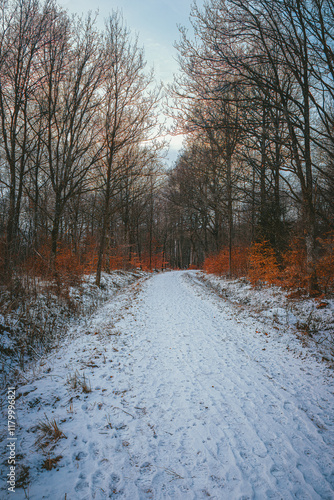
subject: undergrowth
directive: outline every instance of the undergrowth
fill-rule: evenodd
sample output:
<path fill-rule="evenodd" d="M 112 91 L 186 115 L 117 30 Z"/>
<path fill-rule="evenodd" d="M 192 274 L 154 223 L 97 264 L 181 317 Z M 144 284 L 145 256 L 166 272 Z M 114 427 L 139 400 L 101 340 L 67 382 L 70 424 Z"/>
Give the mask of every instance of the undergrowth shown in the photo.
<path fill-rule="evenodd" d="M 334 233 L 329 233 L 323 238 L 318 238 L 318 244 L 317 255 L 311 267 L 307 260 L 305 243 L 302 238 L 294 238 L 287 249 L 278 256 L 268 241 L 255 242 L 249 247 L 234 247 L 230 256 L 227 248 L 223 248 L 219 253 L 207 257 L 204 262 L 203 269 L 208 273 L 236 278 L 246 276 L 255 288 L 271 285 L 279 286 L 290 292 L 292 298 L 306 296 L 322 297 L 334 295 Z M 311 287 L 310 283 L 317 284 Z"/>

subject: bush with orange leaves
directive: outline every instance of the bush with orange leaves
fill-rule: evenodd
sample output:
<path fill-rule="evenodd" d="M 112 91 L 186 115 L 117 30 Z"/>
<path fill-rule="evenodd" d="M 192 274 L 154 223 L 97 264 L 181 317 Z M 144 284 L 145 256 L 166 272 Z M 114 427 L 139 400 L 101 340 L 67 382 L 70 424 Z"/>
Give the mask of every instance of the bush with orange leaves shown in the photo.
<path fill-rule="evenodd" d="M 80 284 L 81 282 L 84 271 L 84 265 L 80 261 L 79 257 L 73 251 L 69 246 L 62 245 L 59 249 L 56 256 L 54 267 L 54 274 L 56 282 L 58 286 L 72 286 Z"/>
<path fill-rule="evenodd" d="M 109 259 L 109 267 L 110 271 L 112 271 L 122 269 L 125 267 L 125 257 L 121 254 L 115 254 L 117 255 L 110 256 Z"/>
<path fill-rule="evenodd" d="M 204 260 L 203 268 L 207 273 L 221 275 L 228 275 L 228 254 L 226 249 L 223 249 L 217 254 L 209 256 Z"/>
<path fill-rule="evenodd" d="M 230 274 L 229 263 L 229 249 L 224 247 L 218 254 L 209 256 L 205 260 L 203 265 L 203 269 L 208 273 L 220 275 L 226 275 Z M 247 274 L 248 264 L 248 259 L 249 249 L 246 247 L 234 247 L 232 250 L 232 275 L 239 277 Z"/>
<path fill-rule="evenodd" d="M 290 243 L 288 250 L 283 255 L 283 270 L 281 275 L 282 285 L 285 288 L 293 290 L 303 290 L 308 288 L 309 276 L 307 269 L 306 249 L 304 239 L 296 237 Z"/>
<path fill-rule="evenodd" d="M 96 238 L 90 235 L 83 240 L 79 250 L 80 256 L 80 261 L 84 266 L 84 274 L 91 274 L 95 272 L 97 265 L 97 254 L 98 242 Z"/>
<path fill-rule="evenodd" d="M 275 284 L 289 290 L 293 293 L 304 294 L 309 288 L 310 276 L 308 270 L 305 242 L 303 238 L 296 238 L 292 240 L 288 249 L 282 256 L 282 261 L 279 267 L 275 252 L 268 241 L 256 242 L 249 249 L 241 247 L 234 248 L 232 254 L 232 276 L 247 276 L 254 287 L 264 284 Z M 326 234 L 324 238 L 318 238 L 319 254 L 315 269 L 319 291 L 325 293 L 334 293 L 334 232 Z M 224 247 L 222 251 L 205 259 L 203 269 L 208 273 L 227 276 L 229 272 L 229 258 L 228 249 Z"/>
<path fill-rule="evenodd" d="M 329 232 L 331 233 L 326 234 L 324 238 L 317 238 L 320 246 L 320 256 L 316 268 L 316 272 L 319 286 L 324 293 L 334 293 L 334 232 Z"/>
<path fill-rule="evenodd" d="M 143 258 L 142 259 L 142 269 L 146 271 L 159 270 L 165 269 L 168 265 L 168 263 L 165 259 L 164 257 L 164 253 L 161 251 L 156 251 L 156 252 L 152 254 L 151 259 L 150 259 L 148 254 L 144 254 Z"/>
<path fill-rule="evenodd" d="M 268 241 L 261 241 L 253 244 L 250 249 L 249 258 L 249 267 L 248 276 L 252 284 L 256 286 L 266 283 L 271 284 L 277 284 L 279 276 L 279 268 L 274 250 L 271 246 Z"/>
<path fill-rule="evenodd" d="M 51 247 L 48 241 L 40 247 L 34 254 L 26 260 L 23 267 L 28 274 L 50 280 L 55 282 L 58 287 L 66 287 L 76 285 L 80 283 L 84 272 L 84 266 L 80 261 L 79 256 L 73 251 L 71 247 L 64 244 L 59 244 L 56 257 L 52 266 L 51 261 Z"/>
<path fill-rule="evenodd" d="M 236 247 L 236 248 L 232 250 L 232 273 L 233 275 L 238 277 L 243 276 L 248 273 L 249 263 L 249 248 L 245 247 Z"/>
<path fill-rule="evenodd" d="M 266 282 L 271 284 L 277 281 L 279 274 L 279 270 L 277 261 L 274 250 L 266 240 L 262 242 L 254 243 L 250 248 L 244 247 L 235 247 L 232 251 L 232 275 L 236 277 L 244 276 L 248 276 L 254 287 Z M 211 255 L 205 259 L 203 267 L 206 272 L 219 275 L 227 275 L 230 273 L 229 266 L 229 248 L 225 248 L 216 255 Z"/>
<path fill-rule="evenodd" d="M 136 269 L 141 268 L 141 261 L 137 253 L 132 253 L 130 261 L 128 263 L 129 267 Z"/>

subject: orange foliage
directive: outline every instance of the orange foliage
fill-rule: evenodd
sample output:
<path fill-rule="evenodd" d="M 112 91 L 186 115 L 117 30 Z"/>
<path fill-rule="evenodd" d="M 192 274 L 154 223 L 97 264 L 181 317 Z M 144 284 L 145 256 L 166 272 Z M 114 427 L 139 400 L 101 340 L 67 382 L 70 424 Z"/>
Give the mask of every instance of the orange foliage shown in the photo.
<path fill-rule="evenodd" d="M 131 259 L 129 263 L 131 267 L 136 269 L 141 268 L 141 262 L 137 254 L 135 253 L 134 252 L 131 256 Z"/>
<path fill-rule="evenodd" d="M 150 259 L 149 253 L 147 251 L 142 253 L 140 257 L 137 253 L 133 252 L 129 256 L 129 247 L 125 245 L 110 249 L 110 255 L 106 257 L 105 256 L 104 269 L 112 271 L 112 270 L 125 269 L 140 269 L 146 271 L 151 271 L 155 269 L 163 269 L 169 264 L 164 258 L 163 252 L 158 248 L 154 248 Z M 97 256 L 93 255 L 90 262 L 91 267 L 96 268 Z"/>
<path fill-rule="evenodd" d="M 217 254 L 207 257 L 204 262 L 203 267 L 206 272 L 212 274 L 223 275 L 227 275 L 229 270 L 228 265 L 228 252 L 225 248 Z"/>
<path fill-rule="evenodd" d="M 84 271 L 84 267 L 81 263 L 79 257 L 74 252 L 70 246 L 59 244 L 59 245 L 53 268 L 51 264 L 51 246 L 49 242 L 47 242 L 40 247 L 34 254 L 25 261 L 24 269 L 29 273 L 47 279 L 55 279 L 57 285 L 66 287 L 80 283 Z"/>
<path fill-rule="evenodd" d="M 125 267 L 125 257 L 122 255 L 116 255 L 118 254 L 109 257 L 109 267 L 110 271 L 122 269 Z"/>
<path fill-rule="evenodd" d="M 102 269 L 108 272 L 116 270 L 125 269 L 133 266 L 129 262 L 129 250 L 127 246 L 119 246 L 114 248 L 110 248 L 105 254 L 102 265 Z M 98 244 L 93 240 L 87 248 L 83 258 L 85 265 L 85 272 L 88 274 L 96 272 L 98 259 L 98 252 L 97 254 Z"/>
<path fill-rule="evenodd" d="M 246 274 L 248 270 L 249 250 L 249 248 L 245 247 L 238 247 L 232 250 L 232 267 L 233 275 L 240 277 Z"/>
<path fill-rule="evenodd" d="M 262 241 L 264 242 L 255 243 L 250 247 L 249 262 L 249 268 L 248 277 L 253 285 L 258 285 L 264 283 L 272 284 L 276 283 L 279 276 L 279 269 L 274 249 L 270 245 L 268 241 Z"/>
<path fill-rule="evenodd" d="M 146 242 L 146 250 L 142 252 L 140 258 L 136 257 L 132 263 L 133 267 L 139 268 L 145 271 L 160 270 L 164 269 L 168 264 L 164 257 L 164 253 L 161 246 L 157 240 L 153 238 L 150 245 L 151 249 L 151 255 L 147 249 L 149 246 L 149 241 Z"/>
<path fill-rule="evenodd" d="M 221 275 L 229 275 L 229 252 L 228 248 L 224 248 L 218 254 L 207 257 L 204 262 L 203 267 L 204 270 L 209 273 Z M 235 276 L 241 276 L 247 274 L 248 262 L 248 255 L 249 249 L 245 247 L 236 247 L 232 249 L 232 274 Z"/>
<path fill-rule="evenodd" d="M 96 269 L 97 263 L 97 252 L 98 244 L 95 238 L 91 236 L 87 236 L 84 240 L 82 245 L 80 249 L 81 261 L 84 266 L 84 274 L 89 274 L 93 273 Z"/>
<path fill-rule="evenodd" d="M 164 258 L 164 253 L 161 251 L 154 251 L 156 252 L 151 255 L 151 260 L 150 262 L 150 257 L 148 252 L 144 252 L 141 258 L 139 267 L 144 271 L 161 270 L 167 267 L 168 263 Z"/>
<path fill-rule="evenodd" d="M 302 238 L 293 238 L 287 251 L 283 254 L 281 268 L 278 264 L 274 249 L 270 245 L 268 241 L 254 243 L 249 249 L 240 247 L 234 248 L 232 254 L 232 270 L 234 276 L 247 276 L 254 287 L 265 283 L 279 285 L 291 291 L 302 294 L 308 290 L 310 277 L 308 273 L 305 242 Z M 315 268 L 319 289 L 325 293 L 334 293 L 334 232 L 330 232 L 323 238 L 318 238 L 319 250 L 319 256 Z M 221 275 L 228 275 L 229 269 L 228 249 L 224 248 L 219 254 L 210 256 L 205 259 L 203 268 L 206 272 Z"/>
<path fill-rule="evenodd" d="M 287 251 L 283 255 L 283 269 L 281 279 L 282 277 L 282 287 L 289 289 L 306 289 L 308 285 L 309 276 L 307 271 L 306 252 L 305 244 L 303 238 L 294 238 L 291 242 Z"/>
<path fill-rule="evenodd" d="M 80 262 L 78 255 L 76 255 L 70 247 L 66 246 L 61 246 L 58 251 L 56 256 L 54 268 L 56 281 L 62 286 L 76 285 L 80 283 L 84 272 L 84 266 Z"/>
<path fill-rule="evenodd" d="M 37 249 L 31 256 L 26 259 L 23 268 L 30 274 L 44 278 L 50 278 L 52 274 L 51 269 L 50 261 L 51 255 L 51 242 L 46 242 Z"/>
<path fill-rule="evenodd" d="M 325 235 L 325 238 L 318 238 L 318 241 L 321 247 L 320 253 L 320 257 L 317 263 L 316 270 L 318 281 L 319 286 L 325 293 L 334 291 L 334 231 Z"/>
<path fill-rule="evenodd" d="M 168 263 L 165 259 L 161 247 L 155 239 L 152 240 L 152 250 L 151 259 L 148 251 L 143 251 L 140 257 L 136 252 L 130 252 L 130 245 L 120 245 L 108 249 L 104 258 L 103 267 L 104 270 L 109 271 L 124 269 L 141 269 L 147 271 L 151 271 L 155 269 L 163 269 L 167 267 Z M 98 246 L 95 240 L 87 240 L 82 258 L 85 265 L 85 271 L 90 274 L 96 270 L 97 262 L 97 248 Z"/>

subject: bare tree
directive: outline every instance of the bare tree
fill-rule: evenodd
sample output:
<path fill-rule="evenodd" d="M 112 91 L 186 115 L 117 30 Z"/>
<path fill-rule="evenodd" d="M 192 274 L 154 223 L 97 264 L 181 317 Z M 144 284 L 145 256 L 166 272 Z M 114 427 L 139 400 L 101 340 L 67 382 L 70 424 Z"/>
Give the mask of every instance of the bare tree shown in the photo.
<path fill-rule="evenodd" d="M 316 199 L 318 178 L 322 168 L 317 150 L 326 148 L 331 139 L 329 106 L 333 93 L 333 79 L 326 76 L 331 73 L 332 23 L 333 2 L 316 2 L 312 5 L 298 0 L 292 1 L 276 1 L 269 3 L 264 1 L 244 2 L 238 0 L 225 3 L 214 2 L 213 7 L 220 10 L 221 23 L 211 31 L 216 41 L 219 40 L 220 56 L 237 71 L 260 89 L 266 97 L 270 107 L 279 111 L 286 125 L 290 155 L 289 162 L 285 165 L 282 178 L 294 199 L 300 202 L 303 216 L 303 227 L 307 252 L 308 270 L 310 277 L 309 287 L 311 291 L 317 288 L 317 280 L 315 272 L 316 256 L 317 217 Z M 240 47 L 245 40 L 244 32 L 254 49 L 240 51 Z M 263 65 L 267 65 L 270 71 L 265 75 L 262 70 Z M 229 44 L 225 43 L 227 31 L 229 35 Z M 323 125 L 322 130 L 319 126 L 319 117 Z M 211 16 L 217 15 L 217 11 L 211 11 Z"/>
<path fill-rule="evenodd" d="M 255 176 L 259 176 L 260 204 L 259 223 L 268 230 L 268 207 L 273 206 L 277 214 L 277 221 L 281 223 L 280 196 L 282 182 L 293 199 L 300 203 L 310 279 L 310 290 L 318 288 L 315 271 L 317 224 L 317 185 L 321 176 L 324 180 L 330 170 L 325 170 L 319 151 L 325 152 L 331 159 L 333 83 L 333 1 L 305 3 L 300 0 L 267 2 L 263 0 L 250 1 L 232 0 L 213 0 L 206 4 L 203 11 L 193 7 L 194 27 L 197 39 L 195 43 L 188 41 L 184 31 L 179 46 L 181 67 L 183 74 L 174 91 L 193 100 L 202 101 L 209 98 L 212 102 L 228 95 L 228 86 L 237 81 L 241 105 L 240 110 L 243 131 L 238 146 L 238 157 L 253 167 Z M 274 195 L 274 206 L 267 195 L 272 191 Z M 219 125 L 218 115 L 213 121 Z M 186 120 L 191 120 L 190 113 Z"/>
<path fill-rule="evenodd" d="M 104 105 L 102 110 L 104 153 L 104 158 L 101 164 L 101 171 L 103 182 L 103 209 L 96 275 L 96 285 L 100 284 L 103 259 L 105 251 L 106 237 L 111 215 L 111 200 L 118 186 L 121 175 L 118 175 L 122 165 L 119 161 L 121 151 L 129 146 L 147 140 L 157 126 L 157 120 L 154 115 L 158 101 L 158 96 L 156 90 L 151 90 L 153 81 L 153 73 L 145 74 L 145 63 L 143 57 L 143 51 L 139 48 L 136 39 L 133 43 L 129 30 L 126 28 L 119 12 L 114 12 L 106 23 L 105 43 L 105 77 L 103 89 Z"/>
<path fill-rule="evenodd" d="M 31 104 L 36 89 L 40 84 L 40 79 L 38 71 L 38 56 L 43 47 L 45 33 L 46 29 L 48 4 L 42 10 L 38 0 L 18 0 L 11 3 L 1 3 L 0 47 L 0 129 L 2 148 L 5 160 L 5 171 L 0 181 L 8 193 L 9 201 L 6 228 L 6 263 L 5 268 L 8 272 L 12 269 L 11 260 L 13 255 L 17 250 L 17 240 L 24 184 L 27 172 L 27 164 L 31 148 L 30 139 L 30 124 L 32 111 Z"/>
<path fill-rule="evenodd" d="M 194 16 L 198 19 L 195 28 L 197 39 L 193 42 L 188 39 L 185 31 L 181 29 L 181 41 L 176 46 L 179 52 L 179 59 L 181 75 L 170 88 L 170 93 L 174 100 L 174 116 L 177 122 L 177 127 L 185 133 L 192 133 L 196 132 L 195 137 L 202 136 L 204 141 L 209 145 L 216 166 L 214 180 L 217 172 L 219 178 L 218 183 L 224 184 L 224 193 L 215 198 L 217 207 L 216 214 L 224 212 L 224 216 L 227 220 L 229 257 L 229 272 L 232 273 L 233 220 L 233 203 L 237 196 L 236 192 L 237 178 L 234 157 L 244 133 L 241 123 L 243 103 L 243 98 L 240 88 L 241 84 L 232 72 L 228 72 L 225 65 L 220 61 L 213 62 L 212 52 L 214 48 L 207 42 L 206 31 L 200 29 L 199 11 L 195 9 Z M 217 250 L 221 248 L 222 242 L 220 237 L 222 220 L 221 216 L 216 218 Z"/>
<path fill-rule="evenodd" d="M 53 8 L 49 14 L 48 32 L 41 59 L 43 75 L 43 84 L 37 96 L 44 128 L 41 135 L 46 151 L 44 168 L 54 195 L 54 205 L 49 215 L 52 222 L 51 238 L 52 242 L 51 247 L 53 258 L 55 258 L 62 214 L 69 200 L 91 187 L 92 179 L 91 172 L 100 156 L 102 148 L 101 123 L 99 113 L 101 101 L 100 88 L 103 76 L 102 51 L 100 38 L 94 27 L 94 21 L 90 16 L 84 21 L 77 19 L 73 21 L 62 11 Z"/>

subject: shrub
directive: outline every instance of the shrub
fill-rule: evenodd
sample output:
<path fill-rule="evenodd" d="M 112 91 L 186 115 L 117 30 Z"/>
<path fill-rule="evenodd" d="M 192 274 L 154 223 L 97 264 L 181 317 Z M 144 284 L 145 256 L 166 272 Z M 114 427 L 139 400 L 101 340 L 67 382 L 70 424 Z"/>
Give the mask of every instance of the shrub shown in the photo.
<path fill-rule="evenodd" d="M 212 255 L 206 258 L 203 265 L 203 269 L 208 273 L 220 275 L 228 275 L 230 270 L 229 269 L 229 249 L 224 247 L 218 254 Z M 243 275 L 247 274 L 248 264 L 248 258 L 249 250 L 247 247 L 243 247 L 234 247 L 232 250 L 232 275 L 239 277 Z"/>
<path fill-rule="evenodd" d="M 86 377 L 84 373 L 81 376 L 77 370 L 74 374 L 70 374 L 68 375 L 66 383 L 70 385 L 72 389 L 76 389 L 80 387 L 84 393 L 90 393 L 91 391 L 91 386 L 90 382 Z"/>
<path fill-rule="evenodd" d="M 80 284 L 85 267 L 80 261 L 80 257 L 74 252 L 71 246 L 60 243 L 58 249 L 56 257 L 54 262 L 54 266 L 51 265 L 51 247 L 50 242 L 46 242 L 39 248 L 35 251 L 33 255 L 26 259 L 24 266 L 24 270 L 31 276 L 37 276 L 46 279 L 54 280 L 58 287 L 66 287 Z"/>
<path fill-rule="evenodd" d="M 279 266 L 275 252 L 268 241 L 256 242 L 250 248 L 244 247 L 235 247 L 232 252 L 232 276 L 247 276 L 254 287 L 265 283 L 279 285 L 295 294 L 304 295 L 309 289 L 310 275 L 308 271 L 305 239 L 296 237 L 291 240 L 288 250 L 282 256 L 282 261 Z M 315 269 L 319 293 L 334 293 L 334 232 L 330 232 L 322 238 L 318 238 L 318 259 L 315 265 Z M 229 275 L 229 256 L 228 249 L 224 248 L 217 254 L 208 256 L 204 261 L 203 268 L 208 274 Z"/>
<path fill-rule="evenodd" d="M 248 275 L 250 280 L 253 285 L 257 286 L 264 283 L 273 284 L 277 283 L 279 275 L 279 268 L 274 250 L 270 245 L 268 241 L 263 241 L 261 242 L 255 243 L 251 246 L 249 256 L 249 271 Z"/>
<path fill-rule="evenodd" d="M 322 290 L 326 293 L 334 291 L 334 232 L 330 232 L 323 238 L 317 238 L 320 245 L 320 256 L 316 266 L 316 271 L 319 285 Z"/>
<path fill-rule="evenodd" d="M 204 270 L 208 273 L 220 275 L 226 275 L 228 272 L 228 255 L 226 249 L 222 249 L 218 254 L 212 255 L 206 258 L 203 265 Z"/>
<path fill-rule="evenodd" d="M 57 283 L 61 286 L 71 286 L 80 284 L 81 282 L 84 271 L 84 265 L 81 264 L 78 256 L 73 251 L 70 246 L 61 246 L 58 251 L 56 256 L 55 263 L 55 278 Z"/>
<path fill-rule="evenodd" d="M 309 276 L 307 270 L 306 249 L 304 241 L 302 238 L 294 238 L 290 243 L 288 250 L 282 255 L 283 263 L 283 270 L 281 276 L 283 288 L 298 290 L 304 289 L 306 290 L 308 286 Z"/>
<path fill-rule="evenodd" d="M 35 443 L 39 449 L 43 450 L 49 447 L 54 445 L 62 438 L 66 438 L 65 434 L 59 429 L 58 423 L 55 418 L 50 421 L 45 413 L 45 419 L 38 422 L 37 427 L 38 433 L 38 437 Z"/>

